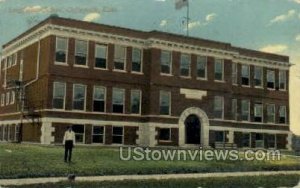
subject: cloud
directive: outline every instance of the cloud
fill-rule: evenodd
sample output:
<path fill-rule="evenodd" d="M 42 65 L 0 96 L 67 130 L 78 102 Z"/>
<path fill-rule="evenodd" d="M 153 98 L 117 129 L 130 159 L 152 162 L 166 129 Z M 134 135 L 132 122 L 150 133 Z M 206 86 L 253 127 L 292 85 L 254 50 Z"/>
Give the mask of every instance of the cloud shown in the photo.
<path fill-rule="evenodd" d="M 300 4 L 300 0 L 291 0 L 294 2 Z"/>
<path fill-rule="evenodd" d="M 160 25 L 160 27 L 163 27 L 167 25 L 168 23 L 168 21 L 164 19 L 165 20 L 161 20 Z"/>
<path fill-rule="evenodd" d="M 193 29 L 193 28 L 201 26 L 201 25 L 200 21 L 195 21 L 193 22 L 189 22 L 188 27 L 189 29 Z"/>
<path fill-rule="evenodd" d="M 300 34 L 298 34 L 295 38 L 295 40 L 300 42 Z"/>
<path fill-rule="evenodd" d="M 217 15 L 214 13 L 210 13 L 212 14 L 208 14 L 205 19 L 207 22 L 211 22 Z"/>
<path fill-rule="evenodd" d="M 23 12 L 26 13 L 46 13 L 51 12 L 52 8 L 50 7 L 43 7 L 39 5 L 36 5 L 32 6 L 28 6 L 24 8 L 23 7 Z"/>
<path fill-rule="evenodd" d="M 268 45 L 261 48 L 260 51 L 271 53 L 280 53 L 286 51 L 288 48 L 288 46 L 280 44 L 276 44 L 272 45 Z"/>
<path fill-rule="evenodd" d="M 90 13 L 86 15 L 83 19 L 83 21 L 86 21 L 91 22 L 96 20 L 100 18 L 101 16 L 99 13 L 95 12 L 91 13 Z"/>
<path fill-rule="evenodd" d="M 292 9 L 293 10 L 290 10 L 285 14 L 280 15 L 275 17 L 270 21 L 269 25 L 273 24 L 274 23 L 283 22 L 288 20 L 292 18 L 293 18 L 296 13 L 296 11 Z"/>
<path fill-rule="evenodd" d="M 6 1 L 7 0 L 0 0 L 0 3 L 2 3 Z"/>

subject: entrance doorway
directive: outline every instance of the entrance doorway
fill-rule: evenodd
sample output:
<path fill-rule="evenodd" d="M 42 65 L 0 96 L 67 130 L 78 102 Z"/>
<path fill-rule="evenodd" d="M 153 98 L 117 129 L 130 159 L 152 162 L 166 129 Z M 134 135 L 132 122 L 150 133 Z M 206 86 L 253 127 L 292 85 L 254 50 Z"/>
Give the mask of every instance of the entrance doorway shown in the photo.
<path fill-rule="evenodd" d="M 186 135 L 185 136 L 186 140 L 186 144 L 200 144 L 201 142 L 201 136 L 200 138 L 201 132 L 201 123 L 199 119 L 196 115 L 189 115 L 186 119 L 184 125 L 185 123 L 185 131 Z"/>

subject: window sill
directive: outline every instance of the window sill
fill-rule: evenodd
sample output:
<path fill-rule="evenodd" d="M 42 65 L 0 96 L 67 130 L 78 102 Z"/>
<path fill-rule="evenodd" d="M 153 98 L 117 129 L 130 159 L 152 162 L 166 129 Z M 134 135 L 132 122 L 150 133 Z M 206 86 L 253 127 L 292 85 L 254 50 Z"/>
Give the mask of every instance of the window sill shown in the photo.
<path fill-rule="evenodd" d="M 127 72 L 126 70 L 114 69 L 112 70 L 115 72 L 124 73 L 128 73 Z"/>
<path fill-rule="evenodd" d="M 265 89 L 261 86 L 254 86 L 254 88 L 259 89 Z"/>
<path fill-rule="evenodd" d="M 197 77 L 196 80 L 207 81 L 208 79 L 207 78 Z"/>
<path fill-rule="evenodd" d="M 279 89 L 279 91 L 286 92 L 288 90 L 284 89 Z"/>
<path fill-rule="evenodd" d="M 145 74 L 142 72 L 131 71 L 132 74 L 143 75 Z"/>
<path fill-rule="evenodd" d="M 94 67 L 95 70 L 103 70 L 107 71 L 108 69 L 109 68 L 104 68 Z"/>
<path fill-rule="evenodd" d="M 221 83 L 225 83 L 225 81 L 223 80 L 214 80 L 214 82 Z"/>
<path fill-rule="evenodd" d="M 189 76 L 180 76 L 180 78 L 187 79 L 191 79 L 193 77 Z"/>
<path fill-rule="evenodd" d="M 54 65 L 69 66 L 69 64 L 68 64 L 65 62 L 66 63 L 62 62 L 54 62 Z"/>
<path fill-rule="evenodd" d="M 240 85 L 243 87 L 248 88 L 252 87 L 249 85 Z"/>
<path fill-rule="evenodd" d="M 275 88 L 267 88 L 267 90 L 271 91 L 275 91 Z"/>
<path fill-rule="evenodd" d="M 172 143 L 172 140 L 158 140 L 159 142 L 164 143 Z"/>
<path fill-rule="evenodd" d="M 74 64 L 73 67 L 80 68 L 90 68 L 86 65 L 80 65 Z"/>
<path fill-rule="evenodd" d="M 172 74 L 162 73 L 159 74 L 162 76 L 174 76 Z"/>

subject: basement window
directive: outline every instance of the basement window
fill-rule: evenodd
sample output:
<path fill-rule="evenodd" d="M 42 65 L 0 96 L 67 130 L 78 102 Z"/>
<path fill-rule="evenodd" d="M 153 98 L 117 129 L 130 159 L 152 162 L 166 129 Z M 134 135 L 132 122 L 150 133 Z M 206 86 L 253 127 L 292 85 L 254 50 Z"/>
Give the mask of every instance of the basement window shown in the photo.
<path fill-rule="evenodd" d="M 102 143 L 100 144 L 104 143 L 104 126 L 93 126 L 92 141 L 94 143 L 99 143 L 97 144 Z"/>
<path fill-rule="evenodd" d="M 74 125 L 73 124 L 72 129 L 75 133 L 75 142 L 78 143 L 82 143 L 83 145 L 84 141 L 85 127 L 86 126 L 82 125 L 76 124 L 78 125 Z"/>
<path fill-rule="evenodd" d="M 171 141 L 171 129 L 169 128 L 160 128 L 159 131 L 159 140 L 162 141 Z"/>
<path fill-rule="evenodd" d="M 112 131 L 112 143 L 115 144 L 122 144 L 123 142 L 124 132 L 123 127 L 113 126 Z"/>

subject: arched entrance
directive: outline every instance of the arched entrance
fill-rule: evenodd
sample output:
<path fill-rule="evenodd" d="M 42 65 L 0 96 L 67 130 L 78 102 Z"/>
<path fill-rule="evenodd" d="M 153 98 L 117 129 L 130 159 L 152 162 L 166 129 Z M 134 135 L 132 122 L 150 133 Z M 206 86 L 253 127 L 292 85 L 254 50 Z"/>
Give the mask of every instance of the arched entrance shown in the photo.
<path fill-rule="evenodd" d="M 187 117 L 185 121 L 185 139 L 186 137 L 185 143 L 188 144 L 200 144 L 201 142 L 200 137 L 201 139 L 201 123 L 199 119 L 196 115 L 192 114 Z"/>
<path fill-rule="evenodd" d="M 209 120 L 205 112 L 201 109 L 197 107 L 192 107 L 183 111 L 179 119 L 179 146 L 183 146 L 191 144 L 195 144 L 198 145 L 200 144 L 205 147 L 209 145 Z"/>

